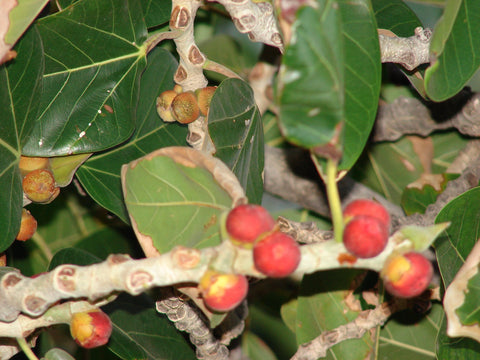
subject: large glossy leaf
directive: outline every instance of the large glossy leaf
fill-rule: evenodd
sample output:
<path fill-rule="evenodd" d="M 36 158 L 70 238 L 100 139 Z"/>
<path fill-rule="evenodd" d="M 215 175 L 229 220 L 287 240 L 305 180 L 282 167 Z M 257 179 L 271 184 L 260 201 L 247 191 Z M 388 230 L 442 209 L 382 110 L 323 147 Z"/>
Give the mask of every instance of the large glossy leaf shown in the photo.
<path fill-rule="evenodd" d="M 21 152 L 21 142 L 28 137 L 37 109 L 37 100 L 41 93 L 41 79 L 43 68 L 42 44 L 36 28 L 32 28 L 22 39 L 15 48 L 18 54 L 17 58 L 13 61 L 0 67 L 0 148 L 0 185 L 2 189 L 0 196 L 0 252 L 6 249 L 13 241 L 19 229 L 23 194 L 21 184 L 21 179 L 18 164 Z"/>
<path fill-rule="evenodd" d="M 480 188 L 477 187 L 462 194 L 450 202 L 440 211 L 435 220 L 436 223 L 450 221 L 451 225 L 446 230 L 443 236 L 437 239 L 434 244 L 440 272 L 446 288 L 449 285 L 467 257 L 480 235 L 480 219 L 478 215 L 480 212 Z"/>
<path fill-rule="evenodd" d="M 282 131 L 288 140 L 295 144 L 308 148 L 316 147 L 339 141 L 340 133 L 344 124 L 344 60 L 342 26 L 340 13 L 337 2 L 320 0 L 316 9 L 308 7 L 301 8 L 297 13 L 297 19 L 292 29 L 294 33 L 285 51 L 277 81 L 277 101 L 279 105 L 280 114 L 279 118 Z"/>
<path fill-rule="evenodd" d="M 251 203 L 261 203 L 263 192 L 264 149 L 263 128 L 260 115 L 254 99 L 253 90 L 244 82 L 237 79 L 226 79 L 217 89 L 212 99 L 208 116 L 209 133 L 216 147 L 216 156 L 222 160 L 236 175 L 244 189 L 248 198 Z"/>
<path fill-rule="evenodd" d="M 412 311 L 401 312 L 391 318 L 381 330 L 379 337 L 378 353 L 377 359 L 413 360 L 428 360 L 435 359 L 436 341 L 437 336 L 443 317 L 443 309 L 440 303 L 435 303 L 427 314 L 419 314 Z"/>
<path fill-rule="evenodd" d="M 309 341 L 320 335 L 322 332 L 332 330 L 355 319 L 358 315 L 358 312 L 352 310 L 346 305 L 345 297 L 356 276 L 359 275 L 359 271 L 350 271 L 343 269 L 340 271 L 319 272 L 311 275 L 305 276 L 302 282 L 300 293 L 297 306 L 297 324 L 296 329 L 297 343 L 301 344 Z M 339 343 L 333 347 L 328 351 L 326 359 L 365 359 L 370 352 L 373 345 L 372 336 L 368 333 L 360 339 L 353 339 Z"/>
<path fill-rule="evenodd" d="M 343 0 L 339 1 L 342 25 L 345 67 L 344 71 L 345 91 L 345 126 L 343 156 L 339 165 L 339 169 L 350 169 L 362 152 L 364 148 L 374 123 L 378 105 L 381 77 L 381 68 L 379 44 L 373 11 L 368 0 Z"/>
<path fill-rule="evenodd" d="M 222 214 L 231 207 L 232 200 L 228 194 L 216 181 L 208 170 L 200 167 L 192 167 L 177 163 L 171 158 L 153 153 L 127 165 L 122 170 L 122 183 L 124 191 L 125 203 L 130 216 L 134 220 L 137 236 L 151 240 L 152 244 L 160 253 L 164 253 L 178 245 L 200 248 L 220 244 L 219 223 Z"/>
<path fill-rule="evenodd" d="M 140 3 L 135 0 L 124 0 L 112 3 L 103 1 L 81 0 L 61 12 L 38 20 L 38 26 L 44 46 L 45 56 L 45 70 L 43 78 L 44 92 L 39 100 L 40 108 L 34 129 L 23 145 L 23 152 L 28 155 L 37 155 L 51 156 L 85 152 L 94 152 L 111 147 L 127 139 L 134 130 L 134 116 L 138 95 L 137 91 L 139 76 L 145 65 L 145 49 L 141 46 L 146 37 L 146 30 Z"/>
<path fill-rule="evenodd" d="M 128 215 L 123 200 L 120 178 L 120 170 L 122 165 L 138 158 L 156 149 L 167 146 L 185 144 L 185 139 L 187 135 L 187 127 L 176 123 L 172 124 L 164 123 L 157 114 L 155 102 L 158 95 L 165 90 L 172 89 L 174 85 L 173 76 L 177 66 L 177 62 L 170 53 L 161 49 L 157 49 L 148 55 L 148 64 L 141 78 L 139 92 L 140 96 L 136 116 L 136 130 L 127 143 L 110 151 L 93 156 L 77 171 L 77 176 L 86 191 L 101 205 L 118 216 L 124 221 L 128 222 Z"/>
<path fill-rule="evenodd" d="M 449 0 L 444 12 L 435 29 L 430 48 L 430 53 L 435 59 L 425 73 L 425 85 L 428 96 L 435 101 L 440 101 L 448 99 L 460 91 L 480 66 L 480 39 L 477 32 L 480 27 L 480 3 L 476 0 Z"/>

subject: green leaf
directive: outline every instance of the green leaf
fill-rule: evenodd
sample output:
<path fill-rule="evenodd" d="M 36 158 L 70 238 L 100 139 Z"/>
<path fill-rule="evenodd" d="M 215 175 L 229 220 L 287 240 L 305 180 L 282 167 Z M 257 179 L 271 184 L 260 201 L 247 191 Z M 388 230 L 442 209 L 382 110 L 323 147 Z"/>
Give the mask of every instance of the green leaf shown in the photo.
<path fill-rule="evenodd" d="M 12 45 L 16 43 L 17 41 L 28 28 L 48 2 L 48 0 L 22 0 L 17 3 L 8 16 L 8 18 L 10 21 L 10 25 L 7 32 L 5 36 L 5 43 Z"/>
<path fill-rule="evenodd" d="M 277 81 L 277 100 L 280 112 L 279 119 L 282 132 L 289 141 L 297 145 L 309 148 L 320 147 L 336 141 L 341 150 L 341 134 L 344 121 L 344 64 L 343 39 L 341 17 L 337 2 L 318 0 L 318 8 L 303 7 L 297 13 L 297 19 L 292 28 L 293 32 L 290 44 L 286 47 Z"/>
<path fill-rule="evenodd" d="M 377 22 L 378 28 L 389 30 L 398 36 L 403 37 L 409 37 L 414 35 L 415 28 L 422 26 L 422 23 L 415 13 L 403 0 L 373 0 L 372 5 L 375 11 L 375 15 Z M 423 79 L 424 70 L 410 71 L 406 71 L 403 67 L 399 67 L 401 70 L 421 96 L 425 97 L 425 87 Z"/>
<path fill-rule="evenodd" d="M 427 207 L 435 202 L 439 194 L 441 194 L 445 188 L 449 181 L 456 179 L 460 175 L 456 174 L 444 173 L 446 174 L 442 174 L 444 180 L 441 184 L 440 183 L 441 187 L 440 191 L 436 190 L 433 186 L 429 184 L 425 184 L 422 189 L 414 187 L 407 187 L 403 192 L 401 199 L 401 204 L 403 209 L 407 215 L 411 215 L 417 213 L 424 214 Z"/>
<path fill-rule="evenodd" d="M 16 48 L 18 55 L 14 61 L 0 67 L 0 105 L 1 109 L 0 140 L 0 185 L 2 189 L 0 196 L 0 253 L 8 248 L 17 235 L 20 225 L 23 192 L 18 164 L 21 153 L 21 142 L 28 138 L 35 116 L 38 102 L 37 100 L 41 93 L 41 78 L 43 70 L 42 42 L 35 27 L 29 30 L 18 44 Z"/>
<path fill-rule="evenodd" d="M 378 143 L 367 149 L 350 173 L 352 177 L 370 187 L 374 190 L 384 195 L 386 198 L 395 203 L 400 204 L 402 195 L 406 186 L 420 178 L 423 168 L 412 146 L 412 144 L 408 138 L 403 138 L 398 141 L 390 143 Z M 455 132 L 450 133 L 434 134 L 432 137 L 434 145 L 434 156 L 432 160 L 432 170 L 436 173 L 444 173 L 448 167 L 458 154 L 459 151 L 466 145 L 467 141 Z"/>
<path fill-rule="evenodd" d="M 50 262 L 48 270 L 50 271 L 60 265 L 65 264 L 72 264 L 81 266 L 85 266 L 95 264 L 101 262 L 101 259 L 92 254 L 87 251 L 81 249 L 71 248 L 66 248 L 57 252 Z"/>
<path fill-rule="evenodd" d="M 440 303 L 434 303 L 430 311 L 426 314 L 419 314 L 412 311 L 404 311 L 393 316 L 384 326 L 380 332 L 377 359 L 413 360 L 430 360 L 435 359 L 436 339 L 443 316 L 443 309 Z"/>
<path fill-rule="evenodd" d="M 163 315 L 156 312 L 154 302 L 144 295 L 140 295 L 135 297 L 122 295 L 112 303 L 102 308 L 105 312 L 109 314 L 113 324 L 113 329 L 111 337 L 107 345 L 110 350 L 122 359 L 127 360 L 143 359 L 154 360 L 165 359 L 192 360 L 196 359 L 195 353 L 191 346 L 182 334 L 176 330 L 173 324 Z"/>
<path fill-rule="evenodd" d="M 174 88 L 173 76 L 178 64 L 171 54 L 163 49 L 157 48 L 149 54 L 147 66 L 140 81 L 139 100 L 136 115 L 136 130 L 127 143 L 112 150 L 92 156 L 87 162 L 80 167 L 76 174 L 82 185 L 89 195 L 102 206 L 116 215 L 124 221 L 129 222 L 128 215 L 123 200 L 120 177 L 121 166 L 159 148 L 174 145 L 183 145 L 188 132 L 187 127 L 174 123 L 168 124 L 163 122 L 157 114 L 155 102 L 158 95 L 162 92 Z"/>
<path fill-rule="evenodd" d="M 442 325 L 438 334 L 437 340 L 436 355 L 438 360 L 474 360 L 478 359 L 478 355 L 480 352 L 480 344 L 472 339 L 466 338 L 452 338 L 446 335 L 446 327 L 447 323 L 445 315 L 443 318 Z"/>
<path fill-rule="evenodd" d="M 464 290 L 465 294 L 465 300 L 461 306 L 456 309 L 456 313 L 460 320 L 463 325 L 480 325 L 480 310 L 478 301 L 480 298 L 480 273 L 477 273 L 469 279 L 466 289 Z"/>
<path fill-rule="evenodd" d="M 71 155 L 67 156 L 57 157 L 50 158 L 50 167 L 53 173 L 55 180 L 56 184 L 61 187 L 64 187 L 70 184 L 79 166 L 85 162 L 89 158 L 91 154 L 80 154 L 76 155 Z"/>
<path fill-rule="evenodd" d="M 321 334 L 322 332 L 332 330 L 353 320 L 358 316 L 358 312 L 350 310 L 345 302 L 345 297 L 355 279 L 362 272 L 344 269 L 331 271 L 324 271 L 309 275 L 304 277 L 301 286 L 297 309 L 297 323 L 296 327 L 297 343 L 300 344 L 310 341 Z M 373 344 L 369 332 L 360 339 L 353 339 L 339 343 L 330 349 L 327 353 L 326 359 L 365 359 L 371 351 Z"/>
<path fill-rule="evenodd" d="M 172 4 L 170 0 L 140 0 L 144 15 L 145 15 L 145 22 L 147 27 L 149 28 L 158 26 L 168 22 L 170 18 Z"/>
<path fill-rule="evenodd" d="M 438 214 L 434 223 L 448 222 L 452 223 L 442 236 L 438 238 L 434 244 L 437 259 L 440 271 L 445 287 L 449 285 L 469 254 L 480 235 L 480 219 L 478 215 L 480 212 L 480 188 L 478 187 L 466 192 L 449 202 Z"/>
<path fill-rule="evenodd" d="M 103 1 L 81 0 L 59 13 L 38 20 L 38 26 L 45 50 L 45 70 L 43 78 L 44 91 L 39 100 L 40 109 L 32 132 L 23 145 L 23 151 L 26 155 L 41 156 L 55 156 L 98 151 L 111 147 L 127 139 L 134 130 L 135 109 L 138 98 L 137 92 L 139 76 L 145 65 L 145 48 L 141 46 L 147 35 L 140 4 L 135 0 L 112 3 Z"/>
<path fill-rule="evenodd" d="M 428 96 L 435 101 L 440 101 L 448 99 L 460 91 L 480 66 L 480 39 L 477 35 L 477 30 L 480 26 L 480 19 L 478 15 L 480 11 L 480 3 L 476 0 L 449 0 L 442 16 L 435 28 L 430 47 L 430 53 L 436 58 L 425 72 L 425 85 Z"/>
<path fill-rule="evenodd" d="M 137 236 L 151 239 L 154 247 L 161 253 L 169 252 L 174 246 L 181 245 L 188 247 L 203 248 L 220 244 L 219 223 L 222 213 L 231 207 L 232 201 L 228 194 L 216 181 L 210 172 L 202 168 L 188 167 L 178 163 L 169 157 L 156 155 L 154 153 L 125 166 L 122 171 L 122 179 L 125 201 L 130 217 L 134 220 Z"/>
<path fill-rule="evenodd" d="M 377 25 L 379 29 L 386 29 L 391 31 L 400 37 L 409 37 L 413 35 L 416 27 L 422 26 L 422 24 L 418 18 L 408 5 L 403 0 L 372 0 L 372 4 L 375 14 Z"/>
<path fill-rule="evenodd" d="M 438 236 L 449 226 L 449 222 L 445 222 L 428 226 L 408 225 L 401 228 L 398 232 L 401 237 L 398 238 L 399 242 L 402 237 L 411 241 L 414 250 L 418 252 L 422 252 L 428 249 Z"/>
<path fill-rule="evenodd" d="M 226 79 L 216 90 L 211 102 L 208 117 L 209 134 L 216 147 L 216 156 L 222 160 L 236 175 L 245 191 L 250 203 L 261 203 L 263 192 L 264 149 L 263 128 L 260 115 L 256 105 L 252 89 L 243 81 L 236 79 Z"/>
<path fill-rule="evenodd" d="M 44 359 L 47 360 L 75 360 L 70 354 L 63 350 L 58 348 L 54 348 L 54 349 L 49 350 L 45 355 Z"/>
<path fill-rule="evenodd" d="M 374 123 L 378 106 L 381 78 L 381 65 L 379 44 L 373 11 L 368 0 L 339 0 L 342 23 L 344 54 L 345 108 L 345 127 L 343 151 L 343 155 L 338 169 L 350 169 L 357 160 L 364 148 Z"/>
<path fill-rule="evenodd" d="M 276 360 L 277 358 L 270 348 L 265 343 L 262 339 L 251 332 L 248 331 L 243 334 L 242 339 L 242 351 L 249 359 L 254 360 Z"/>

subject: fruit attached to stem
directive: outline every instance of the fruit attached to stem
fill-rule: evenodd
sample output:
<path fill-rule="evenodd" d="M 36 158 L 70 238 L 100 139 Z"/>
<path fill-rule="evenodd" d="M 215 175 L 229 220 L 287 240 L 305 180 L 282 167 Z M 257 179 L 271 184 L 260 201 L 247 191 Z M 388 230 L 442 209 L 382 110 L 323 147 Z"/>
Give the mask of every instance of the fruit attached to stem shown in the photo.
<path fill-rule="evenodd" d="M 265 208 L 259 205 L 251 204 L 243 204 L 236 207 L 230 211 L 226 219 L 225 227 L 231 241 L 235 244 L 243 247 L 250 248 L 252 247 L 254 242 L 262 235 L 273 230 L 275 226 L 275 221 L 273 218 Z"/>
<path fill-rule="evenodd" d="M 386 226 L 376 218 L 371 216 L 359 215 L 350 220 L 346 225 L 343 234 L 343 242 L 345 247 L 350 253 L 359 258 L 371 258 L 376 256 L 382 252 L 386 246 L 389 234 Z"/>
<path fill-rule="evenodd" d="M 85 348 L 92 348 L 104 345 L 108 342 L 112 331 L 112 324 L 110 318 L 103 311 L 99 310 L 93 310 L 86 312 L 79 312 L 72 315 L 70 326 L 71 337 L 81 346 Z"/>
<path fill-rule="evenodd" d="M 347 222 L 351 219 L 357 216 L 369 216 L 377 218 L 380 221 L 389 229 L 390 225 L 390 216 L 387 210 L 379 203 L 375 201 L 366 199 L 359 199 L 353 201 L 346 206 L 343 212 L 345 222 Z"/>
<path fill-rule="evenodd" d="M 29 172 L 23 179 L 22 186 L 25 194 L 31 201 L 39 203 L 46 203 L 52 201 L 59 193 L 60 189 L 56 187 L 56 183 L 53 175 L 50 170 L 43 169 L 39 169 Z"/>
<path fill-rule="evenodd" d="M 157 98 L 156 102 L 156 106 L 157 112 L 163 121 L 168 122 L 174 122 L 176 121 L 173 116 L 171 106 L 173 99 L 177 96 L 177 92 L 173 90 L 166 90 L 160 94 Z"/>
<path fill-rule="evenodd" d="M 301 255 L 299 246 L 295 240 L 290 236 L 279 231 L 274 231 L 259 239 L 259 241 L 255 243 L 253 250 L 254 265 L 256 269 L 265 275 L 274 278 L 280 278 L 288 276 L 294 272 L 300 263 Z"/>
<path fill-rule="evenodd" d="M 195 92 L 197 98 L 197 102 L 201 113 L 205 116 L 207 116 L 211 101 L 212 98 L 217 88 L 216 86 L 208 86 L 208 87 L 197 89 Z"/>
<path fill-rule="evenodd" d="M 36 220 L 27 209 L 22 209 L 22 215 L 21 220 L 20 229 L 16 237 L 16 240 L 23 241 L 25 241 L 29 239 L 33 236 L 36 231 L 37 227 L 37 222 Z"/>
<path fill-rule="evenodd" d="M 196 120 L 200 115 L 200 110 L 197 102 L 196 97 L 193 92 L 184 92 L 177 95 L 173 100 L 171 105 L 173 118 L 179 122 L 183 124 L 188 124 Z"/>
<path fill-rule="evenodd" d="M 248 291 L 248 282 L 245 276 L 237 274 L 230 274 L 218 272 L 214 270 L 207 270 L 200 281 L 199 285 L 199 289 L 202 295 L 205 304 L 210 310 L 220 312 L 226 312 L 232 310 L 244 300 Z"/>
<path fill-rule="evenodd" d="M 416 252 L 407 252 L 409 253 L 393 255 L 385 264 L 381 274 L 386 290 L 391 294 L 397 297 L 406 298 L 414 297 L 420 295 L 429 285 L 433 275 L 433 267 L 430 261 L 421 254 Z"/>
<path fill-rule="evenodd" d="M 25 175 L 30 172 L 35 170 L 42 169 L 48 169 L 50 165 L 49 160 L 49 158 L 41 157 L 31 157 L 21 156 L 20 158 L 19 167 L 22 174 L 23 175 Z"/>

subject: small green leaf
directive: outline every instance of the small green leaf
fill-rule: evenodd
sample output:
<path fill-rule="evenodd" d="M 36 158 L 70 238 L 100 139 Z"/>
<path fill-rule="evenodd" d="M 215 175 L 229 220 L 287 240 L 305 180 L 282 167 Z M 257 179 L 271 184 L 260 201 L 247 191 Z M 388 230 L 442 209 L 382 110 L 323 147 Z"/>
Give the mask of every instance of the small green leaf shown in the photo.
<path fill-rule="evenodd" d="M 236 175 L 245 191 L 250 203 L 261 203 L 263 192 L 264 149 L 263 130 L 260 114 L 256 105 L 252 89 L 243 81 L 236 79 L 227 79 L 217 88 L 211 102 L 208 117 L 209 134 L 216 147 L 216 156 L 222 160 Z"/>
<path fill-rule="evenodd" d="M 153 246 L 161 253 L 167 252 L 178 245 L 201 248 L 220 244 L 219 223 L 222 213 L 231 207 L 232 200 L 228 194 L 216 181 L 210 172 L 202 168 L 188 167 L 177 163 L 169 157 L 157 155 L 154 153 L 123 167 L 122 175 L 125 203 L 130 216 L 134 221 L 134 226 L 138 237 L 151 239 Z"/>
<path fill-rule="evenodd" d="M 428 96 L 435 101 L 442 101 L 451 97 L 460 91 L 480 66 L 480 39 L 475 31 L 480 27 L 480 19 L 478 15 L 480 11 L 480 3 L 476 0 L 448 0 L 442 17 L 438 22 L 431 41 L 430 52 L 435 59 L 425 73 L 425 85 Z"/>
<path fill-rule="evenodd" d="M 91 154 L 81 154 L 77 155 L 73 155 L 60 157 L 55 157 L 50 159 L 50 166 L 54 176 L 56 184 L 61 187 L 64 187 L 71 183 L 72 179 L 75 174 L 76 170 L 89 158 Z"/>
<path fill-rule="evenodd" d="M 292 28 L 293 32 L 291 40 L 285 51 L 277 81 L 277 101 L 279 105 L 280 114 L 279 119 L 282 132 L 289 141 L 297 145 L 309 148 L 319 147 L 337 141 L 341 151 L 341 135 L 344 119 L 344 60 L 342 26 L 340 12 L 336 1 L 318 1 L 318 8 L 302 7 L 297 13 L 297 19 Z"/>
<path fill-rule="evenodd" d="M 450 223 L 448 221 L 443 223 L 439 223 L 429 226 L 423 227 L 425 226 L 410 225 L 402 227 L 398 232 L 406 239 L 411 240 L 414 250 L 420 252 L 425 251 L 445 229 L 447 229 Z"/>
<path fill-rule="evenodd" d="M 156 109 L 156 98 L 163 91 L 172 89 L 174 85 L 173 76 L 178 64 L 174 58 L 168 51 L 158 48 L 148 55 L 148 64 L 140 80 L 139 99 L 136 115 L 136 130 L 128 142 L 109 151 L 94 155 L 84 164 L 80 167 L 76 174 L 82 185 L 90 196 L 102 206 L 116 215 L 125 222 L 129 222 L 128 215 L 124 204 L 120 178 L 120 171 L 122 165 L 141 157 L 159 148 L 174 145 L 184 145 L 187 134 L 187 127 L 174 123 L 168 124 L 163 122 L 158 115 Z"/>

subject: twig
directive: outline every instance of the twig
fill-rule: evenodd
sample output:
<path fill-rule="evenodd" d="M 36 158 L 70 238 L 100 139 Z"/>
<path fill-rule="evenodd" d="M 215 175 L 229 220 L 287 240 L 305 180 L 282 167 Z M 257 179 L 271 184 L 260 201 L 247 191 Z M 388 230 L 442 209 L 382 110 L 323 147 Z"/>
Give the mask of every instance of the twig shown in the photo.
<path fill-rule="evenodd" d="M 372 310 L 367 310 L 360 312 L 356 319 L 351 322 L 341 326 L 333 330 L 323 332 L 321 335 L 308 343 L 301 345 L 291 360 L 315 360 L 326 356 L 328 349 L 337 344 L 345 340 L 359 338 L 363 337 L 366 332 L 376 327 L 384 324 L 392 313 L 390 306 L 385 303 Z"/>

